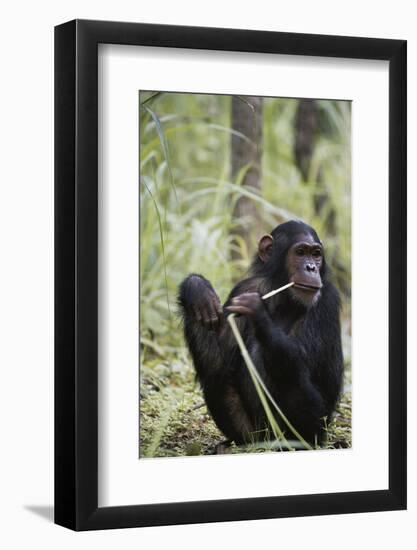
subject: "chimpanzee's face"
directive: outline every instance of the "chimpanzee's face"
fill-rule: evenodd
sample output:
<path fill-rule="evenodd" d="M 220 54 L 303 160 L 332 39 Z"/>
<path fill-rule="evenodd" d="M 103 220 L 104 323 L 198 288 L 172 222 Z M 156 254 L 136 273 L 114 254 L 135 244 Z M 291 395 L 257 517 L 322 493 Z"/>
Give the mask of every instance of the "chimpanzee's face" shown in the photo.
<path fill-rule="evenodd" d="M 320 296 L 320 290 L 322 286 L 322 282 L 320 273 L 323 262 L 323 247 L 321 243 L 316 241 L 312 235 L 308 233 L 298 235 L 295 242 L 288 250 L 286 261 L 286 265 L 289 281 L 295 284 L 290 290 L 293 297 L 307 307 L 315 304 Z"/>

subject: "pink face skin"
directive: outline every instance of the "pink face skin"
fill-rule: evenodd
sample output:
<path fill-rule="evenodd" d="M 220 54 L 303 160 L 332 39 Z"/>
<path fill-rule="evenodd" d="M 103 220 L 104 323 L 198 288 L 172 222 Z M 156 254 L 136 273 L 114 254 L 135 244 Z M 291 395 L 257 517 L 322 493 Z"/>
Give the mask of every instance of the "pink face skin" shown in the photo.
<path fill-rule="evenodd" d="M 289 275 L 289 281 L 295 283 L 291 290 L 292 296 L 298 301 L 307 306 L 313 305 L 319 297 L 322 284 L 320 272 L 323 262 L 323 248 L 321 243 L 315 241 L 312 235 L 308 234 L 302 234 L 297 238 L 297 242 L 289 249 L 287 256 L 287 271 Z"/>

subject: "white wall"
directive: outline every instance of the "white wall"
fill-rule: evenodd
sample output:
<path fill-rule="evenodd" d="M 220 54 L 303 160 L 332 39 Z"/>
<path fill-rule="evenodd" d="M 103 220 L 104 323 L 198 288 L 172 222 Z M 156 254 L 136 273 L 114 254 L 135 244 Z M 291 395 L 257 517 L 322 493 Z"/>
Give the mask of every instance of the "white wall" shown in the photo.
<path fill-rule="evenodd" d="M 409 152 L 417 150 L 416 102 L 417 38 L 413 3 L 404 0 L 372 2 L 298 1 L 270 2 L 266 0 L 229 2 L 223 0 L 136 2 L 124 0 L 77 0 L 56 2 L 40 0 L 8 3 L 2 9 L 0 37 L 2 58 L 0 92 L 1 170 L 0 229 L 1 241 L 0 300 L 1 331 L 0 438 L 0 542 L 4 548 L 89 548 L 93 545 L 108 549 L 117 545 L 124 548 L 225 548 L 230 544 L 242 548 L 269 546 L 349 549 L 369 544 L 376 548 L 404 545 L 415 539 L 415 526 L 417 519 L 416 484 L 416 368 L 416 285 L 409 287 L 409 494 L 409 511 L 403 512 L 155 528 L 76 534 L 53 525 L 45 516 L 51 516 L 53 457 L 53 348 L 53 62 L 53 26 L 75 17 L 83 18 L 245 28 L 314 33 L 372 36 L 407 39 L 409 59 Z M 417 215 L 410 210 L 409 233 L 409 280 L 414 281 L 417 268 L 415 240 L 417 236 Z M 415 185 L 417 164 L 415 154 L 409 154 L 409 206 L 417 206 Z"/>

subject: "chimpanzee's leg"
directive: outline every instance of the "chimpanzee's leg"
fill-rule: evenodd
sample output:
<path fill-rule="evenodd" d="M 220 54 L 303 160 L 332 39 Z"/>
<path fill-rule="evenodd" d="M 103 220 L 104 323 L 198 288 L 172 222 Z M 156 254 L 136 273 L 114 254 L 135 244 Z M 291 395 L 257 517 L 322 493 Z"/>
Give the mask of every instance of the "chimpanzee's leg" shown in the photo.
<path fill-rule="evenodd" d="M 253 430 L 252 424 L 245 410 L 234 381 L 234 375 L 231 363 L 233 342 L 228 325 L 224 321 L 220 300 L 209 281 L 198 275 L 189 275 L 180 286 L 179 303 L 182 309 L 184 325 L 184 335 L 194 363 L 198 378 L 201 384 L 208 409 L 220 430 L 229 438 L 238 443 L 245 441 Z"/>

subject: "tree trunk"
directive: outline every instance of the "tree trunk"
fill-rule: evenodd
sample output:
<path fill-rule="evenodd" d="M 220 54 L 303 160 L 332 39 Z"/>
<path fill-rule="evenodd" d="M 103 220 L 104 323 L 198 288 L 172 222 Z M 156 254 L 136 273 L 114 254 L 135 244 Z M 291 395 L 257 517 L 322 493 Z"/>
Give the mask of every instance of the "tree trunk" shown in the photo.
<path fill-rule="evenodd" d="M 294 155 L 298 167 L 305 183 L 309 182 L 311 161 L 314 151 L 314 145 L 318 124 L 318 105 L 316 100 L 312 99 L 300 99 L 298 105 L 296 114 L 295 125 Z M 315 183 L 314 209 L 316 216 L 321 217 L 326 206 L 328 209 L 325 221 L 326 231 L 331 235 L 335 235 L 336 231 L 336 213 L 334 208 L 328 204 L 329 200 L 329 194 L 324 181 L 321 166 L 319 169 Z"/>
<path fill-rule="evenodd" d="M 249 96 L 242 98 L 233 95 L 232 102 L 232 129 L 244 135 L 245 139 L 232 134 L 231 149 L 231 163 L 232 181 L 235 181 L 243 167 L 248 167 L 241 182 L 241 186 L 261 190 L 262 125 L 262 98 Z M 240 197 L 234 206 L 233 216 L 236 223 L 235 234 L 241 236 L 246 244 L 251 255 L 254 251 L 257 238 L 256 232 L 260 227 L 260 216 L 255 202 L 248 197 Z M 235 258 L 240 256 L 236 249 L 233 254 Z"/>
<path fill-rule="evenodd" d="M 317 101 L 313 99 L 303 99 L 299 101 L 295 121 L 295 130 L 294 153 L 296 163 L 302 175 L 305 184 L 308 182 L 310 177 L 310 168 L 314 150 L 314 144 L 316 133 L 318 126 L 318 108 Z M 332 237 L 336 235 L 337 227 L 336 210 L 329 201 L 329 192 L 323 177 L 323 170 L 319 167 L 315 183 L 311 181 L 315 186 L 315 193 L 313 201 L 314 212 L 317 217 L 321 217 L 325 216 L 324 222 L 326 233 Z M 347 276 L 347 272 L 346 268 L 339 259 L 338 249 L 336 249 L 331 261 L 335 278 L 340 290 L 347 296 L 350 292 L 350 287 L 346 282 Z"/>
<path fill-rule="evenodd" d="M 309 173 L 311 161 L 314 150 L 314 143 L 317 126 L 318 111 L 316 101 L 312 99 L 300 99 L 298 104 L 295 121 L 295 129 L 294 152 L 295 160 L 305 182 L 309 180 Z"/>

